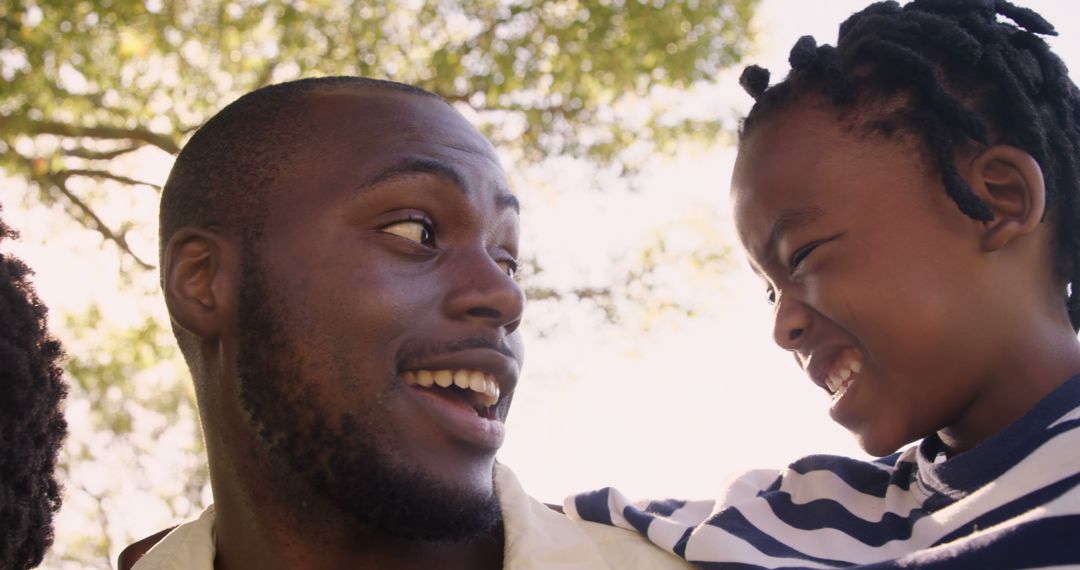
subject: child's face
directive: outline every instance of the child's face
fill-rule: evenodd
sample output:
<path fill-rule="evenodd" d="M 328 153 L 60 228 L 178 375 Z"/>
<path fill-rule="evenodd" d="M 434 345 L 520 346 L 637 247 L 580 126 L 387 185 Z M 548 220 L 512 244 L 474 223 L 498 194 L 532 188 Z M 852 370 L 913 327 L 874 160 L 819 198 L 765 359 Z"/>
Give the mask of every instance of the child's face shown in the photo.
<path fill-rule="evenodd" d="M 1000 372 L 994 369 L 994 359 L 1003 345 L 997 332 L 1007 327 L 987 291 L 993 287 L 978 239 L 978 223 L 964 216 L 946 195 L 936 172 L 929 169 L 910 143 L 852 132 L 832 108 L 818 108 L 804 101 L 756 125 L 743 141 L 734 171 L 732 194 L 737 229 L 754 271 L 761 276 L 775 302 L 775 342 L 792 353 L 815 382 L 831 394 L 830 416 L 855 434 L 863 448 L 874 455 L 886 455 L 905 444 L 945 428 L 985 422 L 987 394 L 1000 393 Z"/>

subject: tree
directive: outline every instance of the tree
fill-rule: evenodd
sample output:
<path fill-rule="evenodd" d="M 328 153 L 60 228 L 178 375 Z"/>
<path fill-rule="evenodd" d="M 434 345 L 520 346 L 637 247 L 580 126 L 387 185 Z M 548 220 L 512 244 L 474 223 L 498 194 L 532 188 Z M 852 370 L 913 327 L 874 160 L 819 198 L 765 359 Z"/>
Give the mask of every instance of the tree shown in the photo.
<path fill-rule="evenodd" d="M 709 79 L 741 58 L 749 43 L 748 23 L 757 0 L 519 0 L 475 0 L 338 2 L 334 0 L 180 0 L 172 3 L 159 0 L 21 0 L 0 8 L 0 168 L 29 182 L 42 204 L 60 203 L 75 220 L 113 244 L 139 268 L 151 269 L 152 261 L 134 251 L 126 234 L 138 220 L 107 220 L 90 197 L 97 182 L 110 181 L 108 192 L 121 192 L 123 186 L 157 187 L 115 167 L 117 158 L 147 146 L 175 155 L 187 135 L 229 100 L 265 84 L 309 75 L 354 74 L 387 78 L 419 85 L 476 114 L 490 140 L 517 160 L 534 162 L 555 154 L 583 157 L 604 165 L 629 166 L 624 151 L 631 148 L 662 149 L 687 136 L 715 136 L 721 127 L 715 116 L 695 117 L 649 104 L 655 90 L 684 88 Z"/>
<path fill-rule="evenodd" d="M 708 86 L 720 71 L 738 62 L 750 45 L 749 22 L 758 0 L 375 0 L 364 2 L 329 0 L 14 0 L 0 4 L 0 170 L 23 183 L 20 201 L 27 207 L 60 210 L 77 231 L 99 236 L 120 275 L 122 295 L 140 308 L 137 317 L 120 324 L 98 305 L 77 310 L 58 331 L 69 352 L 71 435 L 62 465 L 68 488 L 63 512 L 77 531 L 60 531 L 49 566 L 107 568 L 123 544 L 157 529 L 122 520 L 123 504 L 164 505 L 156 521 L 187 518 L 204 499 L 207 480 L 190 387 L 172 343 L 156 291 L 154 203 L 163 180 L 159 169 L 148 175 L 145 162 L 167 163 L 201 122 L 239 95 L 266 84 L 307 76 L 353 74 L 392 79 L 421 86 L 446 98 L 477 123 L 507 159 L 513 179 L 552 157 L 569 157 L 594 169 L 607 182 L 636 169 L 644 158 L 690 139 L 713 139 L 724 130 L 717 111 L 673 106 L 665 95 Z M 671 284 L 655 273 L 655 267 L 679 265 L 694 271 L 724 256 L 711 236 L 704 247 L 671 246 L 659 232 L 640 244 L 639 253 L 614 265 L 623 279 L 566 286 L 544 280 L 542 258 L 526 259 L 526 286 L 531 302 L 589 301 L 602 318 L 613 320 L 635 307 L 652 313 L 672 303 L 655 292 Z M 710 220 L 693 221 L 704 236 Z"/>

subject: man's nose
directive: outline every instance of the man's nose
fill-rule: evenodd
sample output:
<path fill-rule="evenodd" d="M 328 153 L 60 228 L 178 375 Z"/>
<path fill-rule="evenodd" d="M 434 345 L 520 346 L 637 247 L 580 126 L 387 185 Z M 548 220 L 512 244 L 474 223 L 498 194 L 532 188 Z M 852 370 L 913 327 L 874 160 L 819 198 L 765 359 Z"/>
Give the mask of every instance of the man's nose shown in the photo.
<path fill-rule="evenodd" d="M 796 299 L 780 296 L 777 301 L 774 311 L 774 329 L 773 334 L 775 343 L 785 350 L 794 351 L 799 348 L 808 332 L 811 322 L 810 309 L 804 304 Z"/>
<path fill-rule="evenodd" d="M 512 333 L 520 323 L 525 303 L 525 295 L 521 287 L 487 251 L 478 251 L 467 253 L 455 271 L 455 281 L 449 293 L 446 308 L 451 317 L 457 319 L 481 321 L 492 327 L 506 327 L 506 334 Z"/>

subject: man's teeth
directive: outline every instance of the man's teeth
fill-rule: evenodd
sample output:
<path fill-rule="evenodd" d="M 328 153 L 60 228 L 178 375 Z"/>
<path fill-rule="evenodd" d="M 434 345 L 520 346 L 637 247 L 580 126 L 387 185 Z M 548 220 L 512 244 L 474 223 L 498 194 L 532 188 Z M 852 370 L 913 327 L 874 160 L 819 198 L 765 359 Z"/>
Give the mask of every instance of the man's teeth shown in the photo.
<path fill-rule="evenodd" d="M 477 402 L 483 406 L 492 406 L 498 401 L 500 394 L 499 386 L 492 375 L 475 370 L 429 370 L 407 371 L 402 374 L 402 378 L 407 385 L 418 385 L 425 388 L 436 386 L 443 388 L 448 388 L 452 385 L 465 390 L 469 390 L 479 395 Z"/>
<path fill-rule="evenodd" d="M 855 380 L 855 378 L 862 368 L 862 361 L 852 358 L 840 363 L 830 372 L 825 381 L 826 386 L 828 390 L 832 395 L 834 400 L 841 397 Z"/>
<path fill-rule="evenodd" d="M 432 373 L 434 384 L 444 388 L 451 386 L 453 383 L 453 373 L 449 370 L 440 370 Z"/>

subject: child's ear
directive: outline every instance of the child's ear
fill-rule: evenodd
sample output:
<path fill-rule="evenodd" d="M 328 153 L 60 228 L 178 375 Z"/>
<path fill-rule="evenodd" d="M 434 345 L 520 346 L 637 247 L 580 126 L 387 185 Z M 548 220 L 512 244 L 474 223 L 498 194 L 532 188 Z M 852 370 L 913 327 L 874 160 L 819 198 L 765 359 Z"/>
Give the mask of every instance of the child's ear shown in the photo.
<path fill-rule="evenodd" d="M 972 191 L 988 205 L 994 214 L 994 219 L 983 223 L 982 247 L 984 251 L 994 251 L 1003 247 L 1015 238 L 1029 234 L 1037 228 L 1042 220 L 1046 205 L 1045 187 L 1041 169 L 1033 157 L 1021 149 L 1006 145 L 995 145 L 983 151 L 970 163 L 968 181 Z"/>
<path fill-rule="evenodd" d="M 163 289 L 167 307 L 174 322 L 183 329 L 202 339 L 214 339 L 220 336 L 235 297 L 235 264 L 232 259 L 230 242 L 213 232 L 199 228 L 183 228 L 175 233 L 167 244 L 163 261 Z"/>

